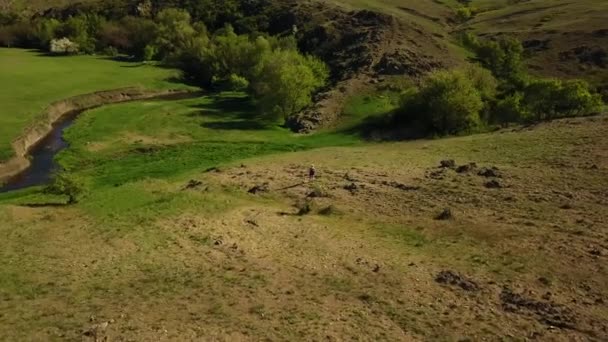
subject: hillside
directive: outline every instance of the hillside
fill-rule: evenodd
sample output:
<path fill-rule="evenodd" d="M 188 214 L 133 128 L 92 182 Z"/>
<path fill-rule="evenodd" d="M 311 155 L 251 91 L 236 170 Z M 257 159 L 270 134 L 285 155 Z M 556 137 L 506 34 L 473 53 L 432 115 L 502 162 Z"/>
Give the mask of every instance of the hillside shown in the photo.
<path fill-rule="evenodd" d="M 477 340 L 486 339 L 603 340 L 608 336 L 605 258 L 608 252 L 606 204 L 608 145 L 605 135 L 608 117 L 568 119 L 534 127 L 454 139 L 337 147 L 251 158 L 261 151 L 242 148 L 253 140 L 268 141 L 256 130 L 220 120 L 208 103 L 189 100 L 176 105 L 159 102 L 115 106 L 85 114 L 67 136 L 73 146 L 63 159 L 90 182 L 90 193 L 77 206 L 55 207 L 37 205 L 59 200 L 32 190 L 0 195 L 0 220 L 2 268 L 0 338 L 9 340 L 50 339 L 189 339 L 250 340 L 271 339 Z M 195 125 L 200 119 L 205 127 L 224 127 L 217 138 L 229 133 L 231 142 L 219 139 L 212 145 L 190 144 L 176 129 L 183 125 Z M 318 167 L 318 179 L 313 183 L 304 182 L 306 169 L 312 162 Z M 120 126 L 108 120 L 125 112 L 134 118 Z M 440 168 L 439 161 L 452 157 L 462 169 Z M 217 168 L 206 168 L 210 161 L 228 160 L 226 156 L 238 158 Z M 162 124 L 166 112 L 173 113 L 173 128 Z M 203 112 L 191 117 L 189 107 L 203 108 Z M 280 131 L 268 136 L 277 143 Z M 183 159 L 188 155 L 199 155 L 200 160 Z M 139 110 L 148 113 L 137 121 Z"/>

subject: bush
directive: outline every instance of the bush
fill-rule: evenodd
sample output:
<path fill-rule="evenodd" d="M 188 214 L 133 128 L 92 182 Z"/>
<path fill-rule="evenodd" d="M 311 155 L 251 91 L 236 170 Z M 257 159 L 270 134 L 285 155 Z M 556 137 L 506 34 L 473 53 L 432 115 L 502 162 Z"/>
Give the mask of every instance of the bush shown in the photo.
<path fill-rule="evenodd" d="M 470 9 L 468 7 L 460 6 L 456 11 L 456 18 L 458 22 L 463 23 L 467 21 L 472 18 L 472 13 Z"/>
<path fill-rule="evenodd" d="M 60 39 L 53 39 L 50 43 L 49 49 L 51 53 L 56 54 L 77 54 L 79 51 L 79 45 L 71 41 L 67 38 L 62 38 Z"/>
<path fill-rule="evenodd" d="M 49 194 L 60 195 L 64 195 L 68 197 L 68 204 L 73 204 L 77 203 L 78 199 L 84 194 L 84 186 L 78 181 L 74 178 L 64 173 L 58 173 L 54 178 L 52 182 L 45 188 L 44 192 Z"/>
<path fill-rule="evenodd" d="M 581 80 L 562 81 L 551 79 L 541 79 L 532 81 L 526 86 L 523 99 L 524 104 L 531 115 L 530 119 L 537 121 L 546 120 L 570 116 L 577 116 L 590 114 L 601 107 L 602 101 L 600 96 L 596 94 L 592 94 L 587 83 Z"/>
<path fill-rule="evenodd" d="M 397 113 L 397 120 L 402 124 L 408 124 L 420 125 L 427 133 L 444 135 L 459 133 L 465 131 L 471 131 L 480 125 L 480 112 L 484 106 L 482 99 L 481 92 L 475 87 L 475 83 L 467 76 L 467 71 L 440 71 L 432 73 L 425 81 L 420 91 L 411 91 L 404 94 L 401 107 Z"/>
<path fill-rule="evenodd" d="M 503 125 L 510 123 L 526 121 L 528 120 L 528 113 L 525 108 L 523 104 L 523 95 L 520 93 L 515 93 L 510 95 L 503 99 L 498 101 L 494 109 L 491 114 L 491 119 L 492 123 L 497 123 Z"/>
<path fill-rule="evenodd" d="M 119 54 L 119 50 L 112 46 L 107 46 L 109 47 L 104 48 L 102 52 L 102 54 L 107 56 L 114 57 L 118 56 Z"/>
<path fill-rule="evenodd" d="M 228 80 L 228 86 L 230 90 L 239 91 L 243 91 L 249 88 L 249 81 L 245 78 L 241 76 L 235 74 L 231 74 Z"/>
<path fill-rule="evenodd" d="M 312 94 L 319 89 L 324 86 L 329 76 L 329 71 L 326 65 L 317 58 L 303 55 L 296 51 L 277 50 L 264 56 L 257 69 L 257 73 L 252 82 L 255 98 L 262 111 L 275 118 L 281 117 L 285 119 L 312 103 Z"/>

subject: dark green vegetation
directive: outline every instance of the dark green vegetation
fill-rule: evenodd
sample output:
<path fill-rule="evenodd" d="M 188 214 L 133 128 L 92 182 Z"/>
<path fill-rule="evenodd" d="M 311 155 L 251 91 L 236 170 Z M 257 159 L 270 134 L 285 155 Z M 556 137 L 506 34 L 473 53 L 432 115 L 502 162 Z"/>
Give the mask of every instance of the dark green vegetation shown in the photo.
<path fill-rule="evenodd" d="M 245 2 L 234 1 L 230 3 L 203 1 L 193 1 L 181 3 L 146 1 L 139 3 L 124 1 L 113 1 L 88 4 L 77 4 L 46 16 L 31 19 L 7 16 L 0 18 L 0 45 L 40 49 L 55 54 L 94 53 L 98 52 L 112 55 L 127 54 L 136 60 L 159 60 L 168 66 L 183 70 L 185 81 L 207 88 L 221 88 L 247 91 L 254 97 L 259 108 L 268 115 L 286 118 L 312 103 L 312 94 L 324 86 L 329 76 L 328 68 L 317 58 L 300 54 L 294 36 L 297 31 L 293 26 L 279 36 L 270 37 L 267 26 L 260 32 L 257 22 L 270 22 L 274 10 L 263 1 Z M 237 36 L 231 22 L 244 34 Z M 255 20 L 250 22 L 240 19 Z M 171 7 L 179 5 L 180 9 Z"/>
<path fill-rule="evenodd" d="M 393 121 L 404 127 L 407 133 L 413 137 L 428 134 L 448 134 L 469 133 L 486 129 L 496 124 L 521 123 L 530 123 L 565 117 L 590 115 L 599 113 L 604 107 L 601 95 L 594 92 L 585 80 L 573 80 L 541 79 L 530 76 L 524 66 L 523 48 L 518 40 L 510 39 L 503 39 L 496 41 L 481 41 L 467 33 L 463 39 L 465 45 L 475 53 L 476 59 L 486 70 L 473 65 L 464 70 L 434 72 L 428 77 L 419 89 L 409 89 L 404 92 L 401 107 L 396 111 Z"/>

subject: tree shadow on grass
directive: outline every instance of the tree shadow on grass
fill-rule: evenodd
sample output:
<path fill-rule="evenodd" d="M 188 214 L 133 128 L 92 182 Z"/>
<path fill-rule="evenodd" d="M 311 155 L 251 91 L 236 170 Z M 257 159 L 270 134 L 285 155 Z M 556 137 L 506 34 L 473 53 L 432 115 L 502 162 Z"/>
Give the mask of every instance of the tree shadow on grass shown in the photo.
<path fill-rule="evenodd" d="M 259 130 L 266 129 L 272 126 L 273 122 L 267 119 L 256 110 L 250 98 L 241 94 L 218 94 L 210 96 L 211 101 L 207 103 L 198 104 L 191 107 L 198 109 L 198 111 L 188 114 L 188 116 L 202 118 L 213 119 L 213 121 L 206 121 L 201 123 L 201 126 L 206 128 L 224 130 Z"/>

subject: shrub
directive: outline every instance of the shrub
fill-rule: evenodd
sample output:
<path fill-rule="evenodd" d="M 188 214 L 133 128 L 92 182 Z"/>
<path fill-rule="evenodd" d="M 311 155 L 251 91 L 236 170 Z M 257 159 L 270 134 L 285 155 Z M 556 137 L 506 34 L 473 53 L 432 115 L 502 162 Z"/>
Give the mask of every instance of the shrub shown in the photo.
<path fill-rule="evenodd" d="M 228 80 L 228 86 L 230 90 L 238 91 L 242 91 L 246 90 L 249 86 L 249 81 L 245 78 L 241 76 L 235 74 L 231 74 Z"/>
<path fill-rule="evenodd" d="M 52 182 L 45 188 L 44 192 L 49 194 L 60 195 L 64 195 L 68 197 L 68 204 L 73 204 L 77 203 L 78 199 L 84 194 L 84 186 L 78 181 L 74 178 L 64 173 L 56 174 Z"/>
<path fill-rule="evenodd" d="M 587 115 L 600 108 L 602 104 L 601 97 L 596 94 L 592 94 L 587 83 L 581 80 L 563 81 L 551 79 L 538 79 L 530 82 L 525 89 L 523 100 L 524 104 L 531 115 L 530 119 L 537 121 L 546 120 L 570 116 Z"/>
<path fill-rule="evenodd" d="M 432 73 L 426 80 L 419 91 L 410 91 L 404 94 L 401 107 L 397 113 L 397 120 L 402 124 L 410 124 L 419 125 L 428 133 L 444 135 L 445 134 L 453 134 L 465 131 L 471 131 L 481 124 L 479 115 L 484 105 L 480 91 L 476 89 L 475 84 L 467 75 L 466 71 L 440 71 Z"/>
<path fill-rule="evenodd" d="M 523 104 L 523 95 L 520 93 L 515 93 L 497 102 L 495 107 L 491 114 L 491 122 L 504 125 L 510 123 L 526 121 L 528 120 L 528 114 Z"/>
<path fill-rule="evenodd" d="M 71 41 L 67 38 L 62 38 L 60 39 L 53 39 L 50 43 L 49 49 L 51 53 L 56 54 L 77 54 L 79 51 L 79 45 Z"/>
<path fill-rule="evenodd" d="M 112 46 L 107 46 L 109 47 L 104 48 L 102 52 L 102 54 L 107 56 L 114 57 L 118 56 L 119 54 L 119 50 Z"/>
<path fill-rule="evenodd" d="M 472 13 L 470 9 L 468 7 L 460 6 L 456 11 L 456 18 L 458 22 L 463 23 L 467 21 L 472 18 Z"/>
<path fill-rule="evenodd" d="M 267 114 L 276 118 L 280 117 L 287 118 L 312 103 L 312 94 L 319 89 L 324 86 L 329 76 L 329 71 L 326 65 L 317 58 L 303 55 L 296 51 L 277 50 L 264 56 L 257 69 L 257 73 L 252 81 L 255 99 L 262 110 Z"/>

